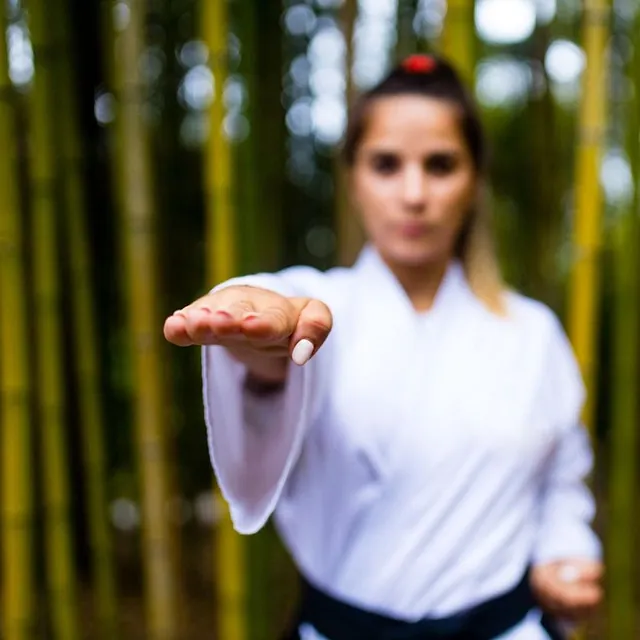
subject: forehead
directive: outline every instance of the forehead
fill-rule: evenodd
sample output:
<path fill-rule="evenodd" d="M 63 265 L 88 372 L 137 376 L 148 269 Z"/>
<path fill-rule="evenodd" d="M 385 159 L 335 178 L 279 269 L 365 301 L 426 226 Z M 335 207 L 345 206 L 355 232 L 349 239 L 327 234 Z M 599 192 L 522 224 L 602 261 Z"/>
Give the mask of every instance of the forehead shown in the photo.
<path fill-rule="evenodd" d="M 377 98 L 370 106 L 361 143 L 362 147 L 401 147 L 405 150 L 426 150 L 436 148 L 460 149 L 466 147 L 460 126 L 459 111 L 456 106 L 446 101 L 424 96 L 402 95 Z"/>

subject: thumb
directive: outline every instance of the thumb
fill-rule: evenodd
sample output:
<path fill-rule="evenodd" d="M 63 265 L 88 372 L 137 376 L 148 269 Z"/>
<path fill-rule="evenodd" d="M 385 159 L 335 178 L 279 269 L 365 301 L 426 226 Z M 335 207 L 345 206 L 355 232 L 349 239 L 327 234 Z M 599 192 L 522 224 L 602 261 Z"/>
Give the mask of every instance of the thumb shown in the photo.
<path fill-rule="evenodd" d="M 327 306 L 318 300 L 305 298 L 294 298 L 289 300 L 299 313 L 296 327 L 291 337 L 290 350 L 292 360 L 299 365 L 303 365 L 315 354 L 325 341 L 333 326 L 332 314 Z"/>

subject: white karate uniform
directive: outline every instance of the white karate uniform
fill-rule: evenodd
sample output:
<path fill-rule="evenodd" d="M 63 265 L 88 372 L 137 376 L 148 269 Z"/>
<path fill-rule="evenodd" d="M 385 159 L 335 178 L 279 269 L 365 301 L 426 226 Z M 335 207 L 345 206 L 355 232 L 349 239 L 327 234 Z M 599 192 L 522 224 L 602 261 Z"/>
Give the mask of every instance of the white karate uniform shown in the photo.
<path fill-rule="evenodd" d="M 290 295 L 322 299 L 333 312 L 334 328 L 322 349 L 303 368 L 291 363 L 286 389 L 279 395 L 257 399 L 243 390 L 244 368 L 219 347 L 204 347 L 202 365 L 205 412 L 211 461 L 237 531 L 248 534 L 258 531 L 273 513 L 280 534 L 300 570 L 314 585 L 340 600 L 393 617 L 410 620 L 451 615 L 514 587 L 529 563 L 574 557 L 600 558 L 600 543 L 590 527 L 595 503 L 583 480 L 593 466 L 589 439 L 579 420 L 584 392 L 579 370 L 559 321 L 545 305 L 509 292 L 507 318 L 492 314 L 472 295 L 460 264 L 452 261 L 429 312 L 416 313 L 400 285 L 372 247 L 366 247 L 353 268 L 336 268 L 324 273 L 304 266 L 232 280 L 220 286 L 244 282 Z M 534 611 L 503 639 L 532 640 L 548 638 L 539 625 L 540 612 Z"/>

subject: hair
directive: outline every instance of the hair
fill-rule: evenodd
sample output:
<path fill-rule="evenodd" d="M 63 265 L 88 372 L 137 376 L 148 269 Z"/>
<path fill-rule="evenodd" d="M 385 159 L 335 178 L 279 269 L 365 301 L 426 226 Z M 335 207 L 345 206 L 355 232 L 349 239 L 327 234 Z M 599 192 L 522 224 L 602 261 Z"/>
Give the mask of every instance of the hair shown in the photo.
<path fill-rule="evenodd" d="M 358 149 L 366 130 L 372 105 L 380 98 L 404 95 L 418 95 L 445 101 L 457 108 L 460 114 L 460 129 L 468 148 L 476 171 L 481 180 L 487 177 L 489 161 L 486 138 L 475 102 L 453 67 L 442 58 L 430 55 L 414 55 L 407 58 L 397 66 L 379 83 L 358 97 L 350 114 L 343 147 L 343 158 L 349 168 L 354 165 Z M 466 277 L 473 292 L 490 310 L 501 315 L 505 314 L 505 290 L 496 255 L 492 222 L 485 199 L 485 195 L 481 194 L 467 219 L 456 244 L 455 255 L 461 261 Z"/>

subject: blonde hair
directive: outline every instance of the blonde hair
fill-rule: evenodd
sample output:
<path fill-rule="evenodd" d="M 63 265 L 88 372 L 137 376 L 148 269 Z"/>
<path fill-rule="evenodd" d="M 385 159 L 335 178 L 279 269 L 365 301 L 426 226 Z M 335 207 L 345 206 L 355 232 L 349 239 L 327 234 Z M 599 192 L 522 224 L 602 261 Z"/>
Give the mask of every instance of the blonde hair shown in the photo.
<path fill-rule="evenodd" d="M 494 313 L 503 316 L 507 315 L 506 298 L 507 291 L 502 277 L 498 261 L 490 212 L 485 199 L 481 198 L 478 204 L 473 210 L 459 239 L 456 253 L 462 264 L 467 280 L 472 291 L 487 308 Z"/>

